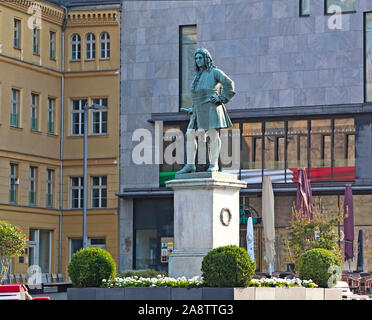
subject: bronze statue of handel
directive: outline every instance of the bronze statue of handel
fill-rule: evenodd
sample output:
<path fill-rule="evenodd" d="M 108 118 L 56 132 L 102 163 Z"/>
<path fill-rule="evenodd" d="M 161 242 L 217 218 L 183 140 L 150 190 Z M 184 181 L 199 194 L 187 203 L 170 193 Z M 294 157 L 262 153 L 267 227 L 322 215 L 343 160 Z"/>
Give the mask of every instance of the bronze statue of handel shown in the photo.
<path fill-rule="evenodd" d="M 196 49 L 195 56 L 195 61 L 196 75 L 191 86 L 191 91 L 193 106 L 190 108 L 181 110 L 186 111 L 191 115 L 186 134 L 186 149 L 187 163 L 177 174 L 196 172 L 195 159 L 197 147 L 195 129 L 200 131 L 214 129 L 216 134 L 210 135 L 209 148 L 210 146 L 209 159 L 210 165 L 207 171 L 218 171 L 218 162 L 221 146 L 221 141 L 219 135 L 219 129 L 232 127 L 232 123 L 225 108 L 225 104 L 230 101 L 235 94 L 234 87 L 234 82 L 222 71 L 216 67 L 209 52 L 205 48 Z"/>

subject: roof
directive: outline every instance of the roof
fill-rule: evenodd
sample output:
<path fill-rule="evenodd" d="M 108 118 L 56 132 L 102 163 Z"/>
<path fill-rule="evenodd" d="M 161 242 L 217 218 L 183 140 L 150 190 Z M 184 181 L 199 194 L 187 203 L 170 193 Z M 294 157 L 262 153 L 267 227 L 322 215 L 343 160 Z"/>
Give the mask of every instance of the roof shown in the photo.
<path fill-rule="evenodd" d="M 121 3 L 121 0 L 46 0 L 49 2 L 58 5 L 63 5 L 69 8 L 71 7 L 92 6 L 100 6 L 105 5 L 116 4 L 116 5 Z"/>

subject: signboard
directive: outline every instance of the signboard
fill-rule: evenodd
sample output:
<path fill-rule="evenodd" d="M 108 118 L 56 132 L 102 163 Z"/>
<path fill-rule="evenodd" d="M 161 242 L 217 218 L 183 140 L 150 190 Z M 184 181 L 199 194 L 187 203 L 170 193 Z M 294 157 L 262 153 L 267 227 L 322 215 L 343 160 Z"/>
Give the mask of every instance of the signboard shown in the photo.
<path fill-rule="evenodd" d="M 174 238 L 172 237 L 162 237 L 161 240 L 161 263 L 168 263 L 168 257 L 172 254 L 173 250 Z"/>

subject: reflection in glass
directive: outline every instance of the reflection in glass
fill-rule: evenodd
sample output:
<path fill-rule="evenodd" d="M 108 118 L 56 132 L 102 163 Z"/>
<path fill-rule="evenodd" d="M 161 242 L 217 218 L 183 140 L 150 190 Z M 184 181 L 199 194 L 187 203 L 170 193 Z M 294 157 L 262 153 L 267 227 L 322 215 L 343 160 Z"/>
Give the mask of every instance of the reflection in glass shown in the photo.
<path fill-rule="evenodd" d="M 336 12 L 335 11 L 339 12 L 339 9 L 333 9 L 336 5 L 337 6 L 341 8 L 341 12 L 352 12 L 356 10 L 356 0 L 326 0 L 327 12 L 331 14 Z"/>
<path fill-rule="evenodd" d="M 181 73 L 181 103 L 180 107 L 192 107 L 192 102 L 190 90 L 191 83 L 195 74 L 195 69 L 194 54 L 196 50 L 197 44 L 197 37 L 196 26 L 195 25 L 191 26 L 182 26 L 180 30 L 181 44 Z"/>
<path fill-rule="evenodd" d="M 285 165 L 284 160 L 284 143 L 285 137 L 284 120 L 279 122 L 266 122 L 265 127 L 265 153 L 264 151 L 265 162 L 264 160 L 265 169 L 284 169 Z"/>
<path fill-rule="evenodd" d="M 310 0 L 300 0 L 300 15 L 303 16 L 310 15 Z"/>
<path fill-rule="evenodd" d="M 308 136 L 307 120 L 300 120 L 296 121 L 288 121 L 287 149 L 287 168 L 306 168 L 308 165 Z"/>
<path fill-rule="evenodd" d="M 371 13 L 367 13 L 365 17 L 365 21 L 366 26 L 365 37 L 365 70 L 366 92 L 366 101 L 371 101 L 372 99 L 372 15 Z"/>
<path fill-rule="evenodd" d="M 137 229 L 136 232 L 136 270 L 145 269 L 152 269 L 156 268 L 156 258 L 158 254 L 157 241 L 157 229 L 145 229 L 141 230 Z"/>
<path fill-rule="evenodd" d="M 331 168 L 331 136 L 332 132 L 331 127 L 331 120 L 327 119 L 328 120 L 311 120 L 311 155 L 310 153 L 311 161 L 311 169 L 310 178 L 315 178 L 319 180 L 329 180 L 330 176 L 330 169 L 329 169 L 329 173 L 327 170 L 319 170 L 319 168 L 327 168 Z"/>
<path fill-rule="evenodd" d="M 241 169 L 262 169 L 262 124 L 259 122 L 255 123 L 242 123 L 242 134 L 241 163 Z"/>
<path fill-rule="evenodd" d="M 355 132 L 354 119 L 335 119 L 334 140 L 334 167 L 348 167 L 355 166 Z"/>

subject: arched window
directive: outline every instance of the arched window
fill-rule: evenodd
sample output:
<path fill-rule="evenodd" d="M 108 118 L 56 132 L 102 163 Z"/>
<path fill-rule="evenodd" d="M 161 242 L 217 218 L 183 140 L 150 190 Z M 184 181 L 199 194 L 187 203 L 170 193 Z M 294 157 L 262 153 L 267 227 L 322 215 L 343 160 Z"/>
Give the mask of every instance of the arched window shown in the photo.
<path fill-rule="evenodd" d="M 100 58 L 103 59 L 109 59 L 110 57 L 110 37 L 108 33 L 106 32 L 105 32 L 101 34 L 100 39 L 100 50 L 101 54 Z"/>
<path fill-rule="evenodd" d="M 79 35 L 78 34 L 74 34 L 71 38 L 71 59 L 74 61 L 80 60 L 81 56 L 81 39 Z"/>
<path fill-rule="evenodd" d="M 86 37 L 86 60 L 94 60 L 95 58 L 96 44 L 95 40 L 95 36 L 93 33 L 89 33 Z"/>

